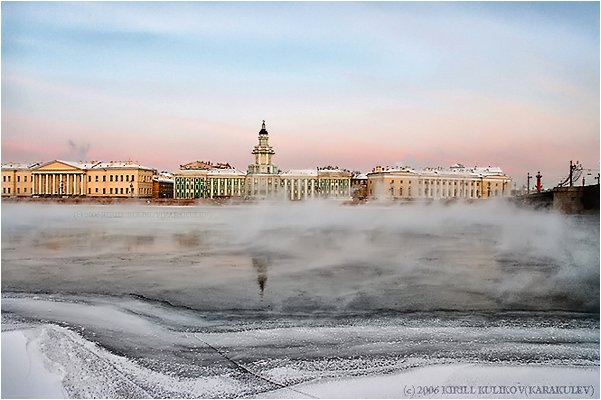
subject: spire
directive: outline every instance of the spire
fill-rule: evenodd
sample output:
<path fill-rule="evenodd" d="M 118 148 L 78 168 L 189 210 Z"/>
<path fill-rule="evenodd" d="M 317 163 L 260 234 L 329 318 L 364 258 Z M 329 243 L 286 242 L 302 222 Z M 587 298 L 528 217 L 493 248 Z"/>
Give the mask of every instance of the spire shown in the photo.
<path fill-rule="evenodd" d="M 266 129 L 265 120 L 263 120 L 262 123 L 262 128 L 260 132 L 258 133 L 261 135 L 268 135 L 268 133 Z"/>

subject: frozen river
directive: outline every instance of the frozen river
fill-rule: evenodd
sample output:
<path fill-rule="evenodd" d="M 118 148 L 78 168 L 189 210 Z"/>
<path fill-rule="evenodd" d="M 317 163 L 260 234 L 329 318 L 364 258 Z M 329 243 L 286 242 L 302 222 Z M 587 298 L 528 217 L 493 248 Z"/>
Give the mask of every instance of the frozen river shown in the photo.
<path fill-rule="evenodd" d="M 177 207 L 2 204 L 2 341 L 26 350 L 2 356 L 2 395 L 27 394 L 28 385 L 16 368 L 10 378 L 6 368 L 25 354 L 40 361 L 48 382 L 47 396 L 96 397 L 332 397 L 350 387 L 356 388 L 344 397 L 411 397 L 406 385 L 439 385 L 513 385 L 512 372 L 522 385 L 573 385 L 592 388 L 599 395 L 599 216 L 570 216 L 519 209 L 498 201 L 467 205 L 396 206 L 378 205 L 350 207 L 318 202 L 280 205 Z M 559 397 L 591 397 L 589 392 Z M 471 397 L 487 397 L 485 391 Z M 437 396 L 454 397 L 441 391 Z"/>

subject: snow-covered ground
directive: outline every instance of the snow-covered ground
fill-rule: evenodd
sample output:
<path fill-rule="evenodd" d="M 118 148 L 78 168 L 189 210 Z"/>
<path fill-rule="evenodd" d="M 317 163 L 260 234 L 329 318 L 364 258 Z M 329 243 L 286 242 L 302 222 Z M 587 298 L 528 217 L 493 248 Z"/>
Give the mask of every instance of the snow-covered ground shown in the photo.
<path fill-rule="evenodd" d="M 2 332 L 2 398 L 15 398 L 120 397 L 188 397 L 255 396 L 262 398 L 527 398 L 599 398 L 599 367 L 579 367 L 530 365 L 488 365 L 461 363 L 419 366 L 384 375 L 376 373 L 344 378 L 315 378 L 297 385 L 280 384 L 278 388 L 253 394 L 253 387 L 225 374 L 221 376 L 186 378 L 158 373 L 142 367 L 128 359 L 110 354 L 68 330 L 50 326 L 44 326 L 33 329 L 6 331 Z M 278 368 L 262 371 L 256 367 L 253 372 L 273 382 L 299 374 L 294 368 Z"/>
<path fill-rule="evenodd" d="M 572 216 L 518 209 L 508 204 L 491 202 L 463 205 L 345 207 L 318 202 L 298 204 L 220 207 L 64 206 L 2 204 L 2 397 L 150 398 L 313 397 L 419 397 L 419 390 L 437 390 L 421 397 L 500 397 L 498 392 L 482 392 L 481 387 L 584 387 L 589 391 L 553 396 L 545 392 L 542 397 L 599 397 L 599 218 L 592 216 Z M 476 388 L 477 393 L 451 392 L 455 386 Z M 535 397 L 539 394 L 506 393 L 502 397 Z"/>
<path fill-rule="evenodd" d="M 21 293 L 3 293 L 2 335 L 3 351 L 3 393 L 10 397 L 142 397 L 147 398 L 254 397 L 417 397 L 406 392 L 422 386 L 581 385 L 598 393 L 599 319 L 580 313 L 503 313 L 493 314 L 421 313 L 341 316 L 336 314 L 314 316 L 281 314 L 242 315 L 238 312 L 203 312 L 130 297 L 55 295 L 33 295 Z M 453 393 L 441 393 L 440 397 L 452 397 Z M 479 393 L 474 397 L 486 397 L 487 393 Z"/>
<path fill-rule="evenodd" d="M 16 330 L 3 332 L 1 338 L 2 350 L 1 354 L 2 376 L 1 394 L 2 398 L 65 398 L 66 396 L 62 383 L 63 375 L 58 366 L 51 365 L 49 361 L 40 350 L 38 343 L 39 339 L 32 330 Z"/>
<path fill-rule="evenodd" d="M 565 398 L 599 398 L 599 368 L 578 368 L 533 366 L 486 366 L 470 364 L 448 364 L 417 368 L 404 372 L 394 374 L 320 381 L 319 380 L 295 386 L 294 390 L 282 389 L 259 395 L 262 398 L 348 398 Z"/>

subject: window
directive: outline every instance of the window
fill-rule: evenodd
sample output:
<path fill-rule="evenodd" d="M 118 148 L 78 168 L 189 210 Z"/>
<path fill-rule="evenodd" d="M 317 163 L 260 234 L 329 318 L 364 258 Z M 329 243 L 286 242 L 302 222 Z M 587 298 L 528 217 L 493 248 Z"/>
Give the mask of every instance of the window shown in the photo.
<path fill-rule="evenodd" d="M 128 182 L 129 180 L 129 175 L 126 175 L 125 177 L 125 181 Z"/>
<path fill-rule="evenodd" d="M 104 194 L 106 194 L 106 190 L 104 187 L 102 190 L 103 195 Z"/>
<path fill-rule="evenodd" d="M 98 182 L 99 180 L 99 178 L 97 174 L 95 177 L 95 181 Z"/>
<path fill-rule="evenodd" d="M 113 180 L 113 175 L 110 175 L 110 182 L 114 181 Z"/>
<path fill-rule="evenodd" d="M 24 193 L 27 193 L 27 188 L 24 188 Z"/>
<path fill-rule="evenodd" d="M 120 177 L 120 181 L 123 182 L 124 181 L 124 177 L 122 174 Z"/>
<path fill-rule="evenodd" d="M 132 173 L 131 178 L 132 183 L 134 180 L 134 176 Z"/>
<path fill-rule="evenodd" d="M 17 188 L 17 193 L 20 194 L 20 188 Z"/>
<path fill-rule="evenodd" d="M 88 176 L 88 182 L 91 182 L 91 176 Z"/>
<path fill-rule="evenodd" d="M 17 182 L 20 182 L 20 176 L 17 176 Z"/>
<path fill-rule="evenodd" d="M 12 181 L 11 180 L 11 177 L 10 176 L 6 177 L 8 178 L 8 182 Z M 10 193 L 10 188 L 9 191 Z"/>
<path fill-rule="evenodd" d="M 7 188 L 7 191 L 10 195 L 10 188 Z"/>
<path fill-rule="evenodd" d="M 103 175 L 103 182 L 106 182 L 106 175 Z"/>
<path fill-rule="evenodd" d="M 91 188 L 88 188 L 88 194 L 91 194 Z"/>
<path fill-rule="evenodd" d="M 3 188 L 3 193 L 6 193 L 6 188 Z"/>
<path fill-rule="evenodd" d="M 3 176 L 3 182 L 6 182 L 6 176 Z"/>
<path fill-rule="evenodd" d="M 113 188 L 110 188 L 110 194 L 113 194 Z"/>
<path fill-rule="evenodd" d="M 24 182 L 27 182 L 27 176 L 24 176 Z"/>
<path fill-rule="evenodd" d="M 98 188 L 95 188 L 95 193 L 98 193 L 99 192 Z"/>
<path fill-rule="evenodd" d="M 125 193 L 123 192 L 123 188 L 120 188 L 120 194 L 121 194 Z M 123 177 L 122 175 L 121 177 Z"/>

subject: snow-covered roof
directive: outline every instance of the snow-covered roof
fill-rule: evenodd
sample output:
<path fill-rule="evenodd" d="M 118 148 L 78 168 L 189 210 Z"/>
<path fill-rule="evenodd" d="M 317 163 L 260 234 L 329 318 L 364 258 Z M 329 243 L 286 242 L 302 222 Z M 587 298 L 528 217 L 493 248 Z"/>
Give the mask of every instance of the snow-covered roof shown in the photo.
<path fill-rule="evenodd" d="M 317 177 L 318 173 L 317 169 L 294 169 L 283 172 L 282 172 L 278 175 L 283 176 L 312 176 Z"/>
<path fill-rule="evenodd" d="M 16 163 L 11 162 L 7 163 L 3 163 L 1 166 L 2 169 L 13 170 L 27 170 L 35 167 L 39 165 L 41 163 Z"/>
<path fill-rule="evenodd" d="M 246 176 L 246 172 L 241 171 L 235 168 L 229 168 L 225 169 L 217 168 L 213 168 L 208 171 L 207 175 L 213 176 L 222 175 L 227 175 Z"/>
<path fill-rule="evenodd" d="M 100 162 L 88 168 L 89 169 L 128 169 L 135 168 L 133 169 L 155 170 L 152 168 L 140 165 L 138 162 L 128 161 L 112 161 L 110 162 Z"/>
<path fill-rule="evenodd" d="M 414 169 L 407 167 L 384 167 L 378 172 L 371 172 L 374 173 L 389 173 L 400 172 L 419 175 L 444 176 L 456 177 L 459 176 L 505 176 L 500 167 L 480 167 L 476 166 L 471 168 L 467 167 L 467 168 L 460 164 L 455 164 L 448 168 L 438 167 L 427 167 L 418 169 Z"/>
<path fill-rule="evenodd" d="M 361 174 L 357 174 L 353 176 L 352 175 L 352 179 L 356 179 L 363 180 L 369 179 L 368 178 L 367 174 L 363 173 L 359 173 Z"/>
<path fill-rule="evenodd" d="M 208 171 L 209 170 L 203 169 L 187 169 L 183 170 L 179 170 L 174 173 L 174 176 L 192 176 L 203 177 L 207 175 Z"/>
<path fill-rule="evenodd" d="M 173 178 L 169 178 L 164 176 L 153 176 L 153 181 L 160 182 L 169 183 L 173 183 L 174 181 L 174 179 Z"/>
<path fill-rule="evenodd" d="M 90 169 L 95 165 L 99 163 L 95 161 L 86 161 L 76 162 L 72 161 L 60 160 L 57 159 L 40 164 L 39 167 L 50 164 L 54 162 L 57 162 L 65 164 L 78 169 Z"/>

